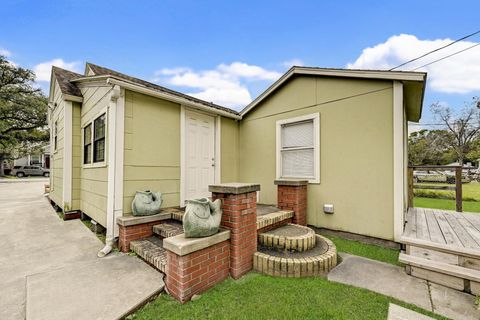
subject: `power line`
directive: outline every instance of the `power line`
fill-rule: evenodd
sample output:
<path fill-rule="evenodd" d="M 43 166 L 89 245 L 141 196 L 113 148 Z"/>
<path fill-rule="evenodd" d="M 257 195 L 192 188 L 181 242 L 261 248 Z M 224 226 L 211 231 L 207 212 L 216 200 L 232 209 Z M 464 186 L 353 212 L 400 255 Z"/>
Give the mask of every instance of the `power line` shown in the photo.
<path fill-rule="evenodd" d="M 480 30 L 465 36 L 450 43 L 441 47 L 437 48 L 422 55 L 407 61 L 397 66 L 390 69 L 389 70 L 389 71 L 393 71 L 393 70 L 410 63 L 414 61 L 418 60 L 426 56 L 443 49 L 452 45 L 456 43 L 471 37 L 475 35 L 480 33 Z"/>
<path fill-rule="evenodd" d="M 419 69 L 427 66 L 445 59 L 471 49 L 475 47 L 480 45 L 480 43 L 476 43 L 478 44 L 473 45 L 461 50 L 446 56 L 433 61 L 429 63 L 423 65 L 419 67 L 413 69 L 410 71 L 415 71 Z"/>

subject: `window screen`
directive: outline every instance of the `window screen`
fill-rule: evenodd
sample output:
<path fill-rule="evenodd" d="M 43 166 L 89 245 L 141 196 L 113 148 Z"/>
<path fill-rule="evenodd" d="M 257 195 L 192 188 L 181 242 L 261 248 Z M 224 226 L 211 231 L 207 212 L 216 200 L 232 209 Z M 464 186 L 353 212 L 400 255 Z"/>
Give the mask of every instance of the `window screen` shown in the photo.
<path fill-rule="evenodd" d="M 281 155 L 281 176 L 287 178 L 315 178 L 315 170 L 314 165 L 315 161 L 314 132 L 314 126 L 313 119 L 304 121 L 296 122 L 281 125 L 281 147 L 280 151 Z"/>
<path fill-rule="evenodd" d="M 91 163 L 92 159 L 91 157 L 92 153 L 92 124 L 90 124 L 84 128 L 84 147 L 83 156 L 84 164 L 88 164 Z"/>

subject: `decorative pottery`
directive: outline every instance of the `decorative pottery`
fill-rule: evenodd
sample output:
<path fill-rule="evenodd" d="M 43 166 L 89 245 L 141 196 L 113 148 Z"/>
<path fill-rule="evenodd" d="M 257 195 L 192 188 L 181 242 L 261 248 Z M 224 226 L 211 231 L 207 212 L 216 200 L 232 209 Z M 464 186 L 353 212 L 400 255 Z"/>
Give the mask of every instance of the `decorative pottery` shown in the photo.
<path fill-rule="evenodd" d="M 217 233 L 219 229 L 222 214 L 221 205 L 221 200 L 219 199 L 213 202 L 206 198 L 200 198 L 202 199 L 188 200 L 186 202 L 186 209 L 183 218 L 183 225 L 185 237 L 188 238 L 206 237 Z"/>
<path fill-rule="evenodd" d="M 161 209 L 160 209 L 163 201 L 162 198 L 162 194 L 159 192 L 153 192 L 149 190 L 145 191 L 137 191 L 134 199 L 132 202 L 132 211 L 134 216 L 144 216 L 153 215 L 159 213 Z"/>

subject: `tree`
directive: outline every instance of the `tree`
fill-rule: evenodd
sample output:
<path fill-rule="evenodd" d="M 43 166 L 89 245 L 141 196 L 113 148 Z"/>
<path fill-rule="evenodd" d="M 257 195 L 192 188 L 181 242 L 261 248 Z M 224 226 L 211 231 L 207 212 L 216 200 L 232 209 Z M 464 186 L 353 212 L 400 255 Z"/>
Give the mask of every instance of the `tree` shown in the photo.
<path fill-rule="evenodd" d="M 408 140 L 408 157 L 410 165 L 432 165 L 445 164 L 451 162 L 450 141 L 452 138 L 451 134 L 445 130 L 428 130 L 424 129 L 410 134 Z"/>
<path fill-rule="evenodd" d="M 35 76 L 33 72 L 15 65 L 7 61 L 5 57 L 0 56 L 0 175 L 4 174 L 3 167 L 4 161 L 20 157 L 40 147 L 44 142 L 48 140 L 47 115 L 47 100 L 40 90 L 34 87 L 33 83 Z"/>
<path fill-rule="evenodd" d="M 451 134 L 452 138 L 448 142 L 455 154 L 460 165 L 463 165 L 465 159 L 474 146 L 475 139 L 478 139 L 480 128 L 480 99 L 477 97 L 473 97 L 471 103 L 465 105 L 465 107 L 456 116 L 452 111 L 450 107 L 437 103 L 432 104 L 430 108 L 436 120 L 441 121 L 441 123 L 445 125 L 447 131 Z"/>

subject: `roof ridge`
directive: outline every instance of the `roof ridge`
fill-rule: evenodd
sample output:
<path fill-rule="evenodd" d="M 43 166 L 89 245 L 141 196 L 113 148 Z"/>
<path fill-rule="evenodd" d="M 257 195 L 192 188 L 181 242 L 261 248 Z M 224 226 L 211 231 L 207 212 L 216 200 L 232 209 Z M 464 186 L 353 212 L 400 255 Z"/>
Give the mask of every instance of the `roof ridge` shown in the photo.
<path fill-rule="evenodd" d="M 183 97 L 187 99 L 195 102 L 200 103 L 209 107 L 221 110 L 237 115 L 239 115 L 239 112 L 235 110 L 210 102 L 197 98 L 181 92 L 164 87 L 148 81 L 119 72 L 90 62 L 86 62 L 86 69 L 89 67 L 96 76 L 102 75 L 106 75 L 115 76 L 125 80 L 139 84 L 152 89 Z M 86 75 L 82 77 L 90 77 Z"/>

